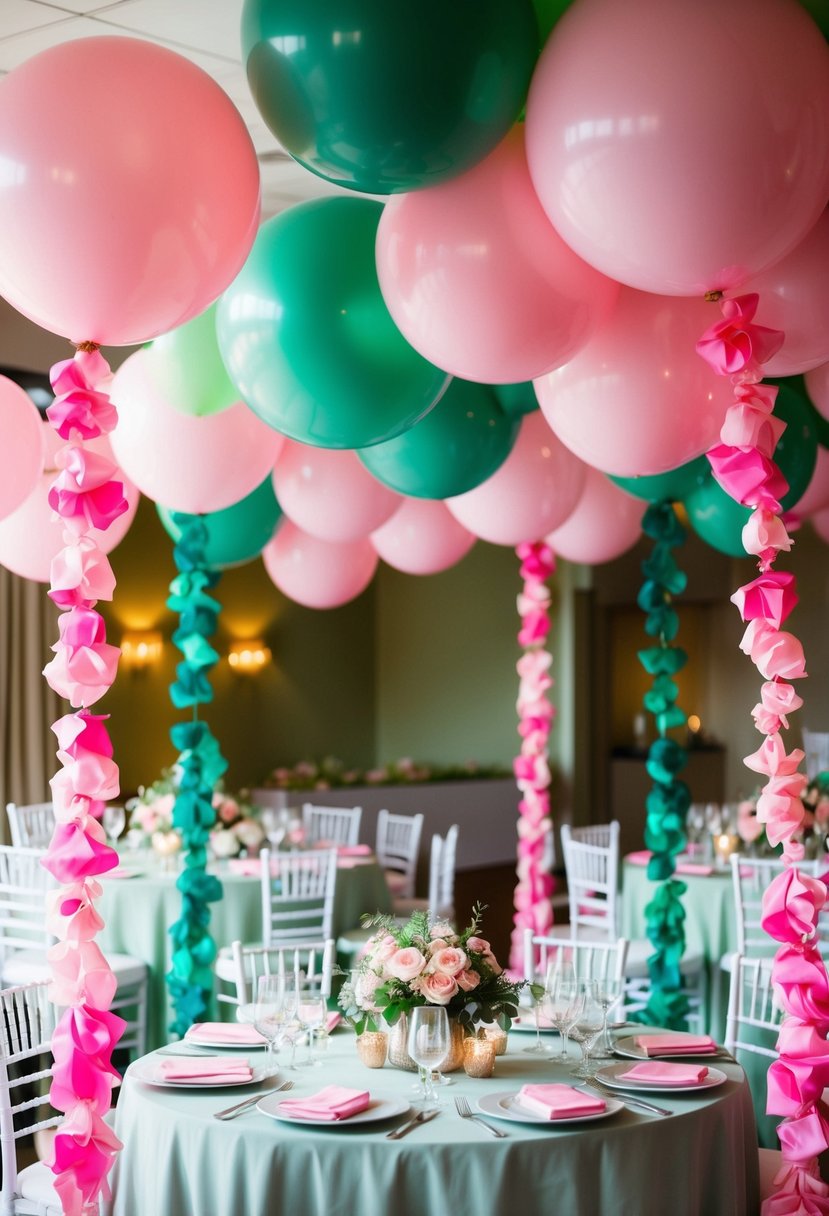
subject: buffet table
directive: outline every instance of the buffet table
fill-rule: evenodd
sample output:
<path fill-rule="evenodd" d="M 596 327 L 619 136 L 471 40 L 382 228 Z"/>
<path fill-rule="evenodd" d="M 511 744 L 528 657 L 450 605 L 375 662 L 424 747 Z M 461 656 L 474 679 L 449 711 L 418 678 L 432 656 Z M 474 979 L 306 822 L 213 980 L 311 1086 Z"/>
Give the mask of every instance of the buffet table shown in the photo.
<path fill-rule="evenodd" d="M 213 1114 L 246 1098 L 246 1087 L 203 1090 L 162 1088 L 141 1082 L 133 1075 L 142 1062 L 128 1070 L 115 1112 L 115 1131 L 124 1144 L 113 1174 L 113 1216 L 151 1213 L 155 1216 L 341 1216 L 434 1216 L 448 1212 L 488 1216 L 520 1210 L 521 1216 L 581 1216 L 590 1212 L 622 1216 L 706 1216 L 718 1212 L 739 1216 L 758 1211 L 758 1161 L 751 1098 L 740 1066 L 716 1062 L 729 1078 L 716 1088 L 685 1094 L 642 1095 L 676 1112 L 668 1119 L 623 1109 L 608 1118 L 566 1126 L 489 1119 L 507 1134 L 500 1141 L 456 1113 L 452 1098 L 465 1095 L 474 1109 L 481 1096 L 517 1090 L 523 1083 L 571 1079 L 557 1065 L 522 1052 L 527 1037 L 512 1034 L 508 1054 L 496 1060 L 496 1076 L 480 1081 L 455 1072 L 455 1085 L 441 1092 L 444 1104 L 439 1116 L 398 1141 L 387 1140 L 386 1133 L 403 1122 L 403 1115 L 379 1123 L 311 1127 L 279 1122 L 255 1109 L 229 1122 L 218 1121 Z M 283 1073 L 296 1081 L 290 1097 L 305 1097 L 332 1083 L 368 1089 L 376 1099 L 411 1100 L 413 1074 L 392 1069 L 366 1070 L 357 1060 L 353 1035 L 345 1029 L 332 1033 L 323 1068 Z"/>
<path fill-rule="evenodd" d="M 126 877 L 112 878 L 102 877 L 103 895 L 98 907 L 106 924 L 98 939 L 103 951 L 123 951 L 145 961 L 150 969 L 148 1003 L 148 1044 L 151 1049 L 169 1041 L 167 1026 L 172 1017 L 164 978 L 170 964 L 169 926 L 181 916 L 181 895 L 175 885 L 177 874 L 163 870 L 153 855 L 138 859 L 123 858 Z M 223 884 L 223 899 L 211 905 L 211 933 L 219 947 L 228 946 L 235 938 L 246 942 L 262 941 L 261 880 L 254 874 L 235 873 L 230 862 L 212 863 Z M 391 899 L 383 871 L 375 859 L 341 859 L 338 868 L 333 921 L 333 937 L 359 926 L 362 914 L 391 911 Z"/>

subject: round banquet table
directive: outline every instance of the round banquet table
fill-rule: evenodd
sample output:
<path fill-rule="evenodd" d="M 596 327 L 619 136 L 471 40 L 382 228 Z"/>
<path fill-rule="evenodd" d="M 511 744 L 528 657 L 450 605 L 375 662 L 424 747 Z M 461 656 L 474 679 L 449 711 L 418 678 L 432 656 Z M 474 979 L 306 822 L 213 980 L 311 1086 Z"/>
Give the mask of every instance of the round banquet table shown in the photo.
<path fill-rule="evenodd" d="M 245 1099 L 247 1087 L 199 1089 L 163 1088 L 141 1082 L 128 1070 L 116 1106 L 115 1131 L 124 1144 L 113 1171 L 112 1216 L 159 1216 L 335 1216 L 440 1216 L 447 1212 L 493 1216 L 519 1211 L 522 1216 L 578 1216 L 606 1213 L 622 1216 L 705 1216 L 715 1213 L 743 1216 L 759 1209 L 758 1158 L 751 1098 L 740 1066 L 716 1062 L 729 1079 L 716 1088 L 692 1094 L 642 1094 L 676 1113 L 668 1119 L 624 1109 L 604 1120 L 556 1126 L 490 1120 L 508 1134 L 499 1141 L 471 1121 L 458 1118 L 452 1098 L 464 1094 L 473 1106 L 481 1095 L 518 1089 L 523 1083 L 570 1079 L 562 1067 L 522 1052 L 528 1036 L 512 1033 L 507 1054 L 496 1059 L 496 1076 L 480 1081 L 455 1072 L 453 1087 L 441 1090 L 444 1105 L 439 1116 L 396 1142 L 385 1137 L 403 1118 L 349 1127 L 347 1122 L 321 1129 L 279 1122 L 253 1109 L 231 1121 L 218 1121 L 212 1114 Z M 296 1081 L 291 1097 L 309 1096 L 330 1083 L 369 1089 L 374 1098 L 411 1099 L 414 1075 L 389 1067 L 371 1071 L 358 1064 L 352 1032 L 342 1028 L 331 1035 L 323 1067 L 282 1073 Z M 248 1056 L 254 1065 L 264 1056 L 252 1051 Z"/>
<path fill-rule="evenodd" d="M 126 952 L 147 962 L 149 969 L 148 1018 L 148 1045 L 152 1050 L 171 1039 L 167 1028 L 172 1016 L 164 977 L 170 965 L 169 927 L 181 916 L 181 895 L 174 884 L 178 874 L 164 871 L 153 856 L 134 859 L 122 856 L 123 870 L 133 876 L 116 878 L 102 877 L 103 896 L 98 906 L 106 925 L 97 939 L 103 951 Z M 229 946 L 232 941 L 254 942 L 262 940 L 261 886 L 259 876 L 234 872 L 231 863 L 214 863 L 213 870 L 223 882 L 223 899 L 210 905 L 211 914 L 210 931 L 218 946 Z M 338 864 L 332 935 L 336 936 L 358 926 L 363 913 L 391 912 L 391 898 L 382 868 L 374 858 L 341 858 Z M 219 1003 L 220 1013 L 233 1008 Z"/>

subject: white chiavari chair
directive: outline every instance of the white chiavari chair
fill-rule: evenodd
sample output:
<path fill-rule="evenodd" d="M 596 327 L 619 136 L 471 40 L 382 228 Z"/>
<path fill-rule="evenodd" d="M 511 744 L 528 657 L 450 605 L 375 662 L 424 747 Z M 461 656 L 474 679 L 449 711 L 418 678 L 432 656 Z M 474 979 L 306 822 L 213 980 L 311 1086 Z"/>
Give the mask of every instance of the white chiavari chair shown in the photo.
<path fill-rule="evenodd" d="M 362 811 L 361 807 L 347 808 L 322 806 L 305 802 L 302 808 L 302 822 L 306 843 L 311 845 L 320 844 L 352 847 L 358 844 Z"/>
<path fill-rule="evenodd" d="M 46 847 L 50 842 L 55 828 L 55 819 L 53 802 L 47 802 L 24 805 L 11 802 L 6 805 L 12 845 L 30 847 Z"/>
<path fill-rule="evenodd" d="M 321 995 L 327 999 L 331 994 L 335 945 L 334 939 L 305 944 L 302 948 L 287 946 L 274 947 L 254 946 L 245 946 L 238 939 L 231 944 L 231 953 L 234 961 L 236 994 L 229 1002 L 241 1007 L 254 1000 L 259 976 L 283 973 L 289 977 L 302 971 L 306 985 L 318 988 Z"/>
<path fill-rule="evenodd" d="M 393 900 L 414 898 L 417 865 L 424 819 L 423 813 L 412 816 L 394 814 L 382 808 L 378 813 L 375 850 L 378 861 L 384 869 L 386 878 Z"/>

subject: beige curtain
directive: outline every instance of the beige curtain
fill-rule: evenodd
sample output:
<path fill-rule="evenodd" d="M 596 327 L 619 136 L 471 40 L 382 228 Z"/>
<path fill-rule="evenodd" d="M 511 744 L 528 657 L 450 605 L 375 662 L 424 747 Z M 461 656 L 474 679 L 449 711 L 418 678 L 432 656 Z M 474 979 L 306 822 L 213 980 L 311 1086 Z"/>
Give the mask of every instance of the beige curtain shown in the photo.
<path fill-rule="evenodd" d="M 0 838 L 9 840 L 5 807 L 7 802 L 29 803 L 48 800 L 50 793 L 48 782 L 58 766 L 55 756 L 57 742 L 49 726 L 65 709 L 64 704 L 48 686 L 42 675 L 42 669 L 51 656 L 50 647 L 58 638 L 57 610 L 48 597 L 45 585 L 21 579 L 0 566 L 0 808 Z"/>

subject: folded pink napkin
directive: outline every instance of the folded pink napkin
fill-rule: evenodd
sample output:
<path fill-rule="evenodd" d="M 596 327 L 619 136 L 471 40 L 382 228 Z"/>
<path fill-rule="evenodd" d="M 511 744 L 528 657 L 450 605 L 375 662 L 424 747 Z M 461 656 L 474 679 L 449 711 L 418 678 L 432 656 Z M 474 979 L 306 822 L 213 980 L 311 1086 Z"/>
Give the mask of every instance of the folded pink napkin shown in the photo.
<path fill-rule="evenodd" d="M 709 1071 L 707 1066 L 653 1060 L 649 1060 L 635 1065 L 623 1073 L 617 1073 L 617 1080 L 643 1081 L 655 1084 L 676 1085 L 691 1085 L 701 1083 L 707 1076 Z"/>
<path fill-rule="evenodd" d="M 342 1015 L 335 1011 L 327 1015 L 325 1026 L 325 1030 L 329 1032 L 336 1028 L 342 1021 Z"/>
<path fill-rule="evenodd" d="M 185 1035 L 185 1040 L 189 1042 L 229 1043 L 247 1047 L 262 1047 L 267 1041 L 251 1024 L 236 1023 L 204 1022 L 195 1024 L 189 1028 Z"/>
<path fill-rule="evenodd" d="M 367 844 L 359 844 L 352 846 L 338 846 L 337 851 L 338 857 L 350 857 L 367 856 L 371 855 L 372 851 L 371 847 Z"/>
<path fill-rule="evenodd" d="M 536 1020 L 533 1013 L 519 1015 L 512 1019 L 513 1026 L 530 1027 L 534 1029 L 536 1025 Z M 538 1020 L 538 1024 L 541 1030 L 554 1028 L 554 1023 L 547 1017 L 541 1015 Z"/>
<path fill-rule="evenodd" d="M 717 1049 L 717 1045 L 711 1037 L 706 1035 L 701 1036 L 680 1032 L 636 1036 L 636 1045 L 645 1051 L 648 1056 L 679 1055 L 701 1055 L 715 1053 Z"/>
<path fill-rule="evenodd" d="M 278 1111 L 291 1116 L 323 1121 L 334 1121 L 346 1119 L 364 1110 L 369 1106 L 370 1098 L 369 1092 L 333 1085 L 329 1085 L 311 1097 L 284 1100 L 279 1104 Z"/>
<path fill-rule="evenodd" d="M 677 862 L 675 873 L 690 875 L 711 876 L 715 871 L 715 866 L 706 864 L 693 862 Z M 653 854 L 647 850 L 641 850 L 626 855 L 625 860 L 630 864 L 646 866 Z"/>
<path fill-rule="evenodd" d="M 232 858 L 228 860 L 228 868 L 229 872 L 244 876 L 259 877 L 261 874 L 261 860 L 257 857 L 250 857 L 246 858 Z M 271 858 L 271 874 L 274 875 L 278 872 L 278 859 Z"/>
<path fill-rule="evenodd" d="M 600 1113 L 606 1109 L 606 1103 L 603 1099 L 587 1095 L 566 1084 L 551 1083 L 524 1085 L 518 1093 L 519 1102 L 527 1110 L 544 1118 L 557 1119 Z"/>
<path fill-rule="evenodd" d="M 218 1057 L 165 1059 L 158 1064 L 158 1075 L 165 1080 L 185 1080 L 200 1084 L 237 1081 L 241 1083 L 252 1080 L 253 1072 L 247 1062 L 241 1061 L 236 1057 L 222 1057 Z"/>

